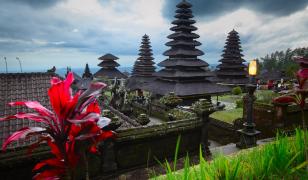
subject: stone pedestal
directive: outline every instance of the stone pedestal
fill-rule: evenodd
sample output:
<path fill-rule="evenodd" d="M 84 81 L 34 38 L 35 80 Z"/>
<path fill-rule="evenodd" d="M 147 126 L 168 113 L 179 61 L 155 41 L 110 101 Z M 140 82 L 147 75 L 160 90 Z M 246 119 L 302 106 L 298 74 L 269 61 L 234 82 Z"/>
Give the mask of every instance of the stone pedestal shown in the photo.
<path fill-rule="evenodd" d="M 243 98 L 243 102 L 245 107 L 244 110 L 246 111 L 246 115 L 244 118 L 243 116 L 245 123 L 243 124 L 244 128 L 237 131 L 240 135 L 240 140 L 238 144 L 237 142 L 237 147 L 242 148 L 248 148 L 256 146 L 257 136 L 260 132 L 255 130 L 255 124 L 253 118 L 253 104 L 256 99 L 255 95 L 254 97 L 254 92 L 257 86 L 250 84 L 246 86 L 248 92 Z"/>
<path fill-rule="evenodd" d="M 278 128 L 282 128 L 286 126 L 286 119 L 287 109 L 289 104 L 285 103 L 273 103 L 275 107 L 276 112 L 276 116 L 277 118 L 273 123 L 274 126 Z"/>
<path fill-rule="evenodd" d="M 205 156 L 210 156 L 211 154 L 210 150 L 209 148 L 210 144 L 208 140 L 208 129 L 210 120 L 209 119 L 209 115 L 216 111 L 217 110 L 210 101 L 211 100 L 205 99 L 200 99 L 200 100 L 193 104 L 192 107 L 195 112 L 202 121 L 201 139 L 200 142 L 202 150 Z"/>
<path fill-rule="evenodd" d="M 260 134 L 260 131 L 255 130 L 255 125 L 254 123 L 250 124 L 245 123 L 243 124 L 244 128 L 237 131 L 240 135 L 240 142 L 236 144 L 236 146 L 242 149 L 253 147 L 257 145 L 256 143 L 257 141 L 257 135 Z"/>

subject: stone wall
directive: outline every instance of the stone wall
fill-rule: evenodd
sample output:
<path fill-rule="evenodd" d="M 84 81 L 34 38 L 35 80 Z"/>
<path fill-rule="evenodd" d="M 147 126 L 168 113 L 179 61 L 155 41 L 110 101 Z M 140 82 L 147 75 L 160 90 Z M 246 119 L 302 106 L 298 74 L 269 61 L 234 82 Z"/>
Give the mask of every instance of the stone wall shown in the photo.
<path fill-rule="evenodd" d="M 158 163 L 154 160 L 156 158 L 163 161 L 166 158 L 173 158 L 176 146 L 177 139 L 181 134 L 180 154 L 184 154 L 187 152 L 198 151 L 200 143 L 201 127 L 202 123 L 200 119 L 196 118 L 197 119 L 190 119 L 168 122 L 162 124 L 149 126 L 143 126 L 126 129 L 118 130 L 116 138 L 112 141 L 104 142 L 100 147 L 101 155 L 90 155 L 89 158 L 90 173 L 91 177 L 105 177 L 109 174 L 124 172 L 141 166 L 147 166 L 147 164 Z M 45 146 L 42 150 L 36 151 L 33 155 L 29 156 L 26 155 L 26 150 L 19 150 L 15 152 L 0 153 L 0 175 L 2 180 L 11 179 L 29 179 L 33 176 L 32 169 L 36 163 L 51 156 L 47 147 Z M 78 172 L 78 177 L 83 180 L 84 175 L 84 171 L 81 166 Z"/>
<path fill-rule="evenodd" d="M 186 119 L 188 120 L 173 121 L 162 124 L 145 127 L 132 128 L 130 129 L 120 131 L 118 135 L 117 139 L 115 139 L 115 149 L 116 161 L 119 170 L 134 167 L 141 165 L 144 165 L 155 162 L 154 157 L 158 159 L 162 160 L 169 157 L 173 157 L 175 151 L 177 138 L 181 135 L 180 152 L 181 153 L 189 152 L 198 150 L 200 143 L 201 128 L 202 122 L 198 119 Z"/>
<path fill-rule="evenodd" d="M 301 115 L 300 108 L 296 105 L 292 105 L 286 106 L 267 104 L 255 103 L 254 106 L 254 112 L 253 110 L 254 117 L 254 121 L 256 125 L 256 129 L 260 131 L 261 131 L 260 138 L 274 137 L 276 134 L 277 130 L 290 131 L 294 129 L 294 127 L 297 127 L 301 125 Z M 307 118 L 308 116 L 308 106 L 306 106 L 305 109 L 305 114 Z M 244 117 L 246 116 L 245 112 L 245 107 L 244 105 L 243 116 Z"/>

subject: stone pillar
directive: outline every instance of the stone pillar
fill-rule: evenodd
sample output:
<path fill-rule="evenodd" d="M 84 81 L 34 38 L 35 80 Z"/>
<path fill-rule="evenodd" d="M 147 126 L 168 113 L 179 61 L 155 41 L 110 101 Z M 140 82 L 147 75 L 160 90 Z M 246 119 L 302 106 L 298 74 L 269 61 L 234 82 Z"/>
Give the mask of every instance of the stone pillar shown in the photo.
<path fill-rule="evenodd" d="M 200 100 L 193 104 L 192 106 L 193 110 L 198 116 L 202 121 L 201 136 L 200 142 L 202 150 L 205 156 L 210 156 L 211 154 L 209 147 L 210 144 L 208 140 L 208 130 L 210 119 L 209 120 L 209 115 L 216 111 L 218 109 L 213 106 L 213 104 L 207 99 L 200 99 Z"/>
<path fill-rule="evenodd" d="M 275 107 L 276 113 L 276 117 L 273 122 L 273 126 L 279 128 L 285 127 L 286 125 L 286 117 L 285 119 L 287 112 L 288 104 L 286 103 L 273 103 L 273 104 Z"/>

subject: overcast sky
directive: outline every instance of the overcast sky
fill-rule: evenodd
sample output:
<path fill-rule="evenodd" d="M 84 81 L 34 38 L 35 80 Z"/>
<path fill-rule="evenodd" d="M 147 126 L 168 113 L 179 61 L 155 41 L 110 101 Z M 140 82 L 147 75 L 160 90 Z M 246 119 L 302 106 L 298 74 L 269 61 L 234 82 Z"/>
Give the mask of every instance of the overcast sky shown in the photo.
<path fill-rule="evenodd" d="M 69 66 L 74 67 L 84 67 L 85 63 L 89 63 L 90 67 L 95 67 L 99 63 L 97 58 L 106 53 L 111 53 L 119 57 L 121 66 L 132 66 L 137 56 L 141 38 L 145 33 L 149 35 L 151 41 L 156 63 L 167 58 L 161 55 L 167 48 L 164 44 L 169 40 L 165 37 L 171 33 L 169 29 L 174 16 L 175 6 L 181 0 L 0 0 L 0 71 L 5 71 L 4 57 L 7 57 L 9 71 L 17 71 L 19 67 L 16 57 L 20 57 L 24 69 L 46 70 L 54 65 L 58 68 Z M 197 21 L 195 25 L 198 29 L 197 33 L 201 36 L 198 40 L 203 44 L 199 48 L 206 53 L 200 58 L 215 65 L 220 58 L 227 35 L 233 28 L 239 32 L 244 52 L 244 58 L 248 60 L 265 55 L 276 50 L 308 46 L 308 0 L 201 0 L 187 0 L 193 4 L 193 13 Z"/>

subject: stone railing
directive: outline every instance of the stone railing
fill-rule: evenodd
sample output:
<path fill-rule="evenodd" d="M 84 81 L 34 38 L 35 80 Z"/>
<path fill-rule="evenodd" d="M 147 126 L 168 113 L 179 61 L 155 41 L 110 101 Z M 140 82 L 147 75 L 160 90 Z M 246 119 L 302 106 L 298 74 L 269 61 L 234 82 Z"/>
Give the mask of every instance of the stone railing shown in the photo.
<path fill-rule="evenodd" d="M 111 106 L 106 107 L 114 114 L 120 118 L 121 119 L 127 122 L 133 126 L 135 127 L 140 126 L 136 121 L 130 118 L 122 113 Z"/>

